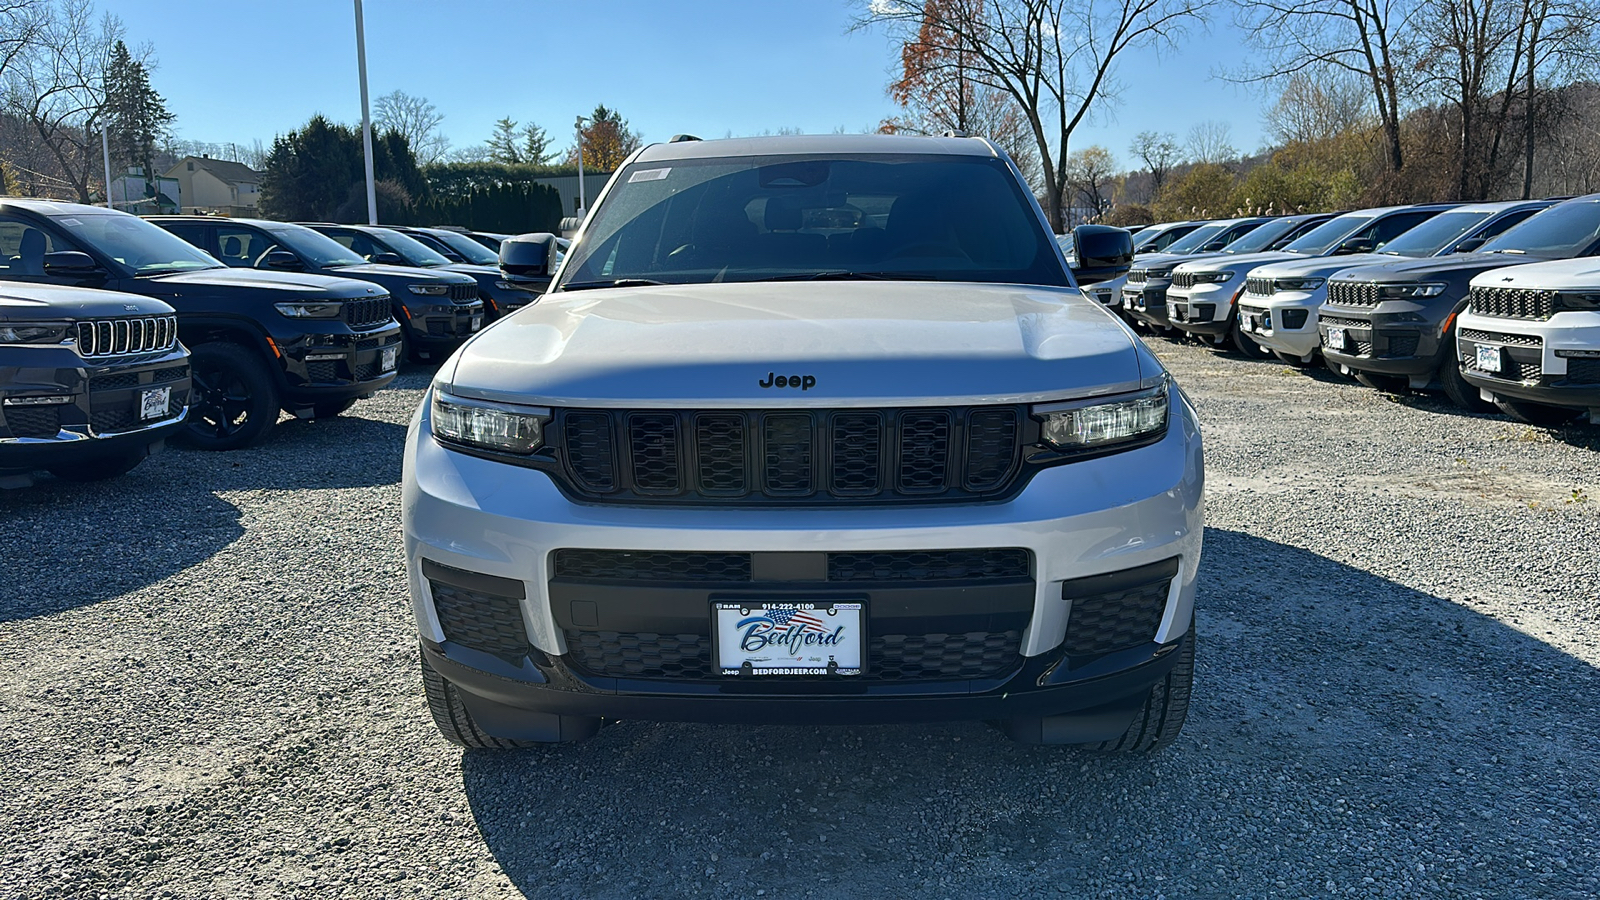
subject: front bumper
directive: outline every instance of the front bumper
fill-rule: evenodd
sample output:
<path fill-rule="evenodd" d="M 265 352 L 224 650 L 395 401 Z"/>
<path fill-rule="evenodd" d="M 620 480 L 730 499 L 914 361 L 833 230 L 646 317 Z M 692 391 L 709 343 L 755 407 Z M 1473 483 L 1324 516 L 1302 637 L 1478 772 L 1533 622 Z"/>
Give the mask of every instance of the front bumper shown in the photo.
<path fill-rule="evenodd" d="M 1191 334 L 1224 335 L 1229 331 L 1232 321 L 1232 299 L 1236 289 L 1234 283 L 1230 282 L 1201 284 L 1186 288 L 1171 288 L 1168 293 L 1168 317 L 1173 326 Z"/>
<path fill-rule="evenodd" d="M 1168 326 L 1168 287 L 1170 282 L 1164 279 L 1126 285 L 1121 290 L 1122 305 L 1130 316 L 1151 326 L 1164 327 Z"/>
<path fill-rule="evenodd" d="M 1481 316 L 1469 312 L 1461 314 L 1457 326 L 1458 358 L 1461 362 L 1463 376 L 1488 398 L 1496 396 L 1570 408 L 1600 411 L 1600 356 L 1573 356 L 1569 354 L 1600 354 L 1600 312 L 1561 312 L 1542 322 Z M 1480 366 L 1479 347 L 1487 347 L 1499 359 L 1500 371 L 1496 373 Z"/>
<path fill-rule="evenodd" d="M 1386 301 L 1370 308 L 1323 305 L 1317 317 L 1319 347 L 1327 363 L 1347 369 L 1408 378 L 1414 388 L 1424 388 L 1431 382 L 1450 349 L 1440 336 L 1441 323 L 1434 321 L 1426 308 L 1411 301 Z M 1330 345 L 1330 329 L 1342 330 L 1344 347 Z"/>
<path fill-rule="evenodd" d="M 443 301 L 431 304 L 408 305 L 403 313 L 412 347 L 425 352 L 451 352 L 481 330 L 485 322 L 485 309 L 482 299 L 451 304 Z"/>
<path fill-rule="evenodd" d="M 562 715 L 722 721 L 891 721 L 1049 715 L 1132 701 L 1169 669 L 1191 621 L 1202 534 L 1203 463 L 1199 430 L 1187 403 L 1174 402 L 1172 427 L 1162 441 L 1144 448 L 1041 470 L 1012 501 L 941 506 L 780 509 L 641 508 L 574 504 L 543 473 L 445 450 L 430 438 L 424 406 L 408 434 L 403 492 L 405 543 L 413 608 L 425 653 L 444 676 L 488 706 Z M 1012 634 L 997 664 L 974 676 L 873 680 L 871 665 L 859 680 L 673 677 L 684 665 L 683 645 L 707 634 L 711 597 L 752 599 L 861 600 L 869 607 L 869 637 L 882 617 L 893 617 L 896 630 L 929 641 L 979 632 Z M 741 587 L 660 581 L 607 585 L 556 571 L 557 551 L 570 548 L 653 554 L 830 555 L 930 554 L 955 548 L 1019 548 L 1030 560 L 1026 575 L 1001 583 L 928 579 L 895 584 L 754 579 Z M 1095 621 L 1079 587 L 1093 578 L 1171 565 L 1155 592 L 1149 628 L 1114 653 L 1084 655 L 1072 628 L 1074 608 L 1084 629 Z M 499 592 L 526 651 L 497 657 L 462 640 L 446 570 L 489 579 Z M 612 654 L 624 670 L 595 664 L 596 652 Z"/>
<path fill-rule="evenodd" d="M 85 360 L 67 347 L 6 347 L 6 365 L 0 366 L 0 469 L 20 469 L 51 467 L 138 451 L 160 443 L 180 427 L 188 407 L 191 385 L 187 351 L 180 346 L 169 351 L 103 360 Z M 145 393 L 167 390 L 165 410 L 153 418 L 143 418 Z M 41 398 L 66 401 L 41 406 L 27 401 Z"/>
<path fill-rule="evenodd" d="M 388 385 L 396 376 L 399 364 L 400 326 L 392 320 L 378 327 L 358 332 L 338 326 L 325 331 L 298 334 L 291 338 L 277 340 L 286 381 L 285 397 L 287 406 L 367 396 Z"/>
<path fill-rule="evenodd" d="M 1238 312 L 1240 329 L 1265 348 L 1296 357 L 1308 358 L 1319 349 L 1320 337 L 1316 324 L 1318 312 L 1326 295 L 1325 287 L 1314 291 L 1276 291 L 1270 297 L 1246 292 L 1240 299 Z"/>

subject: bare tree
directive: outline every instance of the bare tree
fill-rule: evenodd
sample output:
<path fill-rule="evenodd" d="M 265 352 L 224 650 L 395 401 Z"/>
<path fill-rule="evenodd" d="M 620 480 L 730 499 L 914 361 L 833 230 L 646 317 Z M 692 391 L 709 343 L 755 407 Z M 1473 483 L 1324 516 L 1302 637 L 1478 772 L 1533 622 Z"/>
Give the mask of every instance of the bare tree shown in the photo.
<path fill-rule="evenodd" d="M 1280 143 L 1310 143 L 1327 140 L 1366 127 L 1371 119 L 1372 96 L 1361 83 L 1347 72 L 1335 70 L 1315 79 L 1305 72 L 1295 72 L 1286 79 L 1282 93 L 1272 107 L 1262 116 L 1271 136 Z"/>
<path fill-rule="evenodd" d="M 1072 136 L 1085 117 L 1108 97 L 1116 61 L 1130 48 L 1171 43 L 1191 22 L 1196 22 L 1214 0 L 984 0 L 923 0 L 918 4 L 899 0 L 870 0 L 855 27 L 885 26 L 900 43 L 903 52 L 931 54 L 935 70 L 970 65 L 973 80 L 1010 95 L 1025 116 L 1040 156 L 1047 210 L 1053 227 L 1064 229 L 1064 198 L 1067 188 L 1067 159 Z"/>
<path fill-rule="evenodd" d="M 1522 93 L 1524 105 L 1524 162 L 1522 198 L 1531 197 L 1534 174 L 1535 124 L 1539 93 L 1537 75 L 1541 70 L 1573 75 L 1592 70 L 1600 53 L 1594 41 L 1595 27 L 1600 21 L 1600 3 L 1595 0 L 1523 0 L 1524 46 L 1525 62 L 1521 65 L 1525 85 Z"/>
<path fill-rule="evenodd" d="M 1180 161 L 1180 149 L 1172 133 L 1159 133 L 1151 131 L 1144 131 L 1136 135 L 1130 147 L 1130 152 L 1141 160 L 1150 174 L 1151 187 L 1149 199 L 1154 200 L 1158 197 L 1170 171 Z"/>
<path fill-rule="evenodd" d="M 1111 191 L 1116 173 L 1116 161 L 1108 149 L 1098 145 L 1092 145 L 1069 155 L 1067 162 L 1067 182 L 1074 205 L 1080 204 L 1091 212 L 1091 217 L 1100 219 L 1111 207 Z"/>
<path fill-rule="evenodd" d="M 406 138 L 419 165 L 424 165 L 443 161 L 450 149 L 450 140 L 438 129 L 445 118 L 428 99 L 410 95 L 400 90 L 395 90 L 376 99 L 374 121 L 378 128 L 397 132 Z"/>
<path fill-rule="evenodd" d="M 0 78 L 4 77 L 13 62 L 37 37 L 48 21 L 48 0 L 0 0 Z"/>
<path fill-rule="evenodd" d="M 1401 138 L 1401 121 L 1411 89 L 1412 62 L 1407 51 L 1414 41 L 1412 22 L 1414 0 L 1239 0 L 1238 22 L 1260 53 L 1257 61 L 1248 65 L 1238 77 L 1248 81 L 1272 81 L 1302 72 L 1319 79 L 1329 72 L 1346 72 L 1359 78 L 1371 93 L 1382 131 L 1386 162 L 1390 172 L 1399 172 L 1404 162 Z"/>
<path fill-rule="evenodd" d="M 1220 165 L 1238 158 L 1238 151 L 1231 142 L 1231 127 L 1228 123 L 1210 120 L 1195 124 L 1189 131 L 1186 144 L 1190 161 L 1197 163 Z"/>

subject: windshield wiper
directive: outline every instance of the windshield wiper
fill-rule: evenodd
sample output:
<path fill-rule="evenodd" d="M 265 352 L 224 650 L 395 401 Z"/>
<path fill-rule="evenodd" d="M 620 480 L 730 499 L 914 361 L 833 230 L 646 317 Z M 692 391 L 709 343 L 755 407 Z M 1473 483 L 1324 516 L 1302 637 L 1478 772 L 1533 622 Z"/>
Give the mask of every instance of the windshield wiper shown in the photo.
<path fill-rule="evenodd" d="M 664 285 L 669 283 L 656 280 L 643 278 L 623 278 L 609 281 L 574 282 L 561 285 L 560 290 L 565 291 L 590 289 Z"/>

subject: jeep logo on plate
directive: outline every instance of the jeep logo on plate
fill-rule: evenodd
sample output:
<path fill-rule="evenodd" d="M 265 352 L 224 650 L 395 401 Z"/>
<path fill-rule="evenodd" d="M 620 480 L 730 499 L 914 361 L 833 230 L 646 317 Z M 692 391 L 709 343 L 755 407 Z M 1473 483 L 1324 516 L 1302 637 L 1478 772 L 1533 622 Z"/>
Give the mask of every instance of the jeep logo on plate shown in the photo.
<path fill-rule="evenodd" d="M 757 382 L 761 388 L 797 388 L 803 391 L 811 389 L 816 383 L 815 377 L 811 375 L 800 375 L 778 376 L 770 371 L 765 380 Z"/>

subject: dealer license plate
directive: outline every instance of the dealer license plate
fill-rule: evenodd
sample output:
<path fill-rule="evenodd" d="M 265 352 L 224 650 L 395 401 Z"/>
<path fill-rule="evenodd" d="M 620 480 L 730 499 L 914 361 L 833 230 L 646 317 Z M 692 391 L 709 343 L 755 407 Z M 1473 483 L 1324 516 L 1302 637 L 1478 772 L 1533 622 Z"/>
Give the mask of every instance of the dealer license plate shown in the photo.
<path fill-rule="evenodd" d="M 166 417 L 171 397 L 171 386 L 160 387 L 141 391 L 140 408 L 141 420 L 152 420 Z"/>
<path fill-rule="evenodd" d="M 398 360 L 398 345 L 394 346 L 388 347 L 381 349 L 380 366 L 381 371 L 391 371 L 396 368 Z"/>
<path fill-rule="evenodd" d="M 1341 327 L 1331 327 L 1327 329 L 1326 344 L 1331 349 L 1342 350 L 1346 348 L 1346 342 L 1345 329 Z"/>
<path fill-rule="evenodd" d="M 864 641 L 864 603 L 718 601 L 713 604 L 713 622 L 719 672 L 724 675 L 861 675 Z"/>
<path fill-rule="evenodd" d="M 475 332 L 481 329 L 483 321 L 483 316 L 479 315 L 473 315 L 470 320 L 470 329 Z"/>
<path fill-rule="evenodd" d="M 1476 350 L 1476 367 L 1482 371 L 1498 373 L 1503 371 L 1502 347 L 1487 345 L 1477 345 Z"/>

